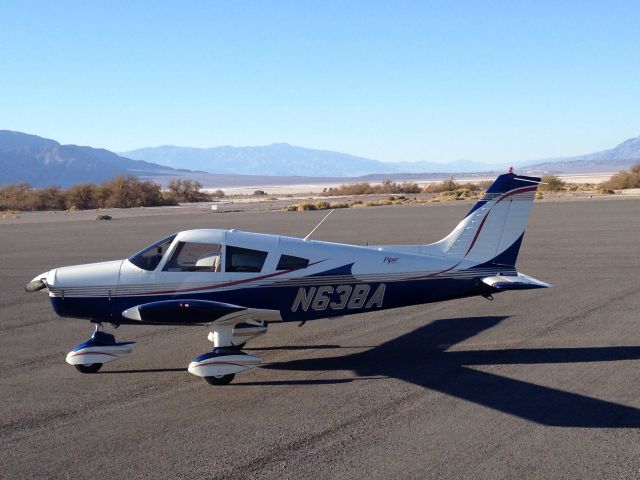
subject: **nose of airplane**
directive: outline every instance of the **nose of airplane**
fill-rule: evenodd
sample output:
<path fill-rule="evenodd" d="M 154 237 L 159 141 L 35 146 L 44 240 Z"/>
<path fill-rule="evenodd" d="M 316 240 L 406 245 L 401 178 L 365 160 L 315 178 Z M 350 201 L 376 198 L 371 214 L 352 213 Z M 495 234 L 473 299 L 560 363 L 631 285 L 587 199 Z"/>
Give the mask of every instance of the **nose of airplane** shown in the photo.
<path fill-rule="evenodd" d="M 76 289 L 90 287 L 112 287 L 117 286 L 120 272 L 120 268 L 124 260 L 112 261 L 81 265 L 56 268 L 38 276 L 25 286 L 28 291 L 36 291 L 46 287 L 53 291 L 60 289 Z"/>

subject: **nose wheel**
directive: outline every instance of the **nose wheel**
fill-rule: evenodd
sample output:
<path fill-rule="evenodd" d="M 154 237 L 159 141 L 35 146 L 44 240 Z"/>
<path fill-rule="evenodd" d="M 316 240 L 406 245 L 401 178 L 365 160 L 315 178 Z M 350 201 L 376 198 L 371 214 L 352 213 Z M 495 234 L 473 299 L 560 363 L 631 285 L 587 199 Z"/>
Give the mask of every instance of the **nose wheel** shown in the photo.
<path fill-rule="evenodd" d="M 132 350 L 136 342 L 116 342 L 114 336 L 103 331 L 101 324 L 96 324 L 95 330 L 93 334 L 88 340 L 73 347 L 66 357 L 66 362 L 73 366 L 80 372 L 84 374 L 90 374 L 98 372 L 102 367 L 104 363 L 115 361 L 128 355 Z"/>
<path fill-rule="evenodd" d="M 77 370 L 82 373 L 87 374 L 97 373 L 102 367 L 104 363 L 92 363 L 90 364 L 78 364 L 74 365 Z"/>
<path fill-rule="evenodd" d="M 235 377 L 235 373 L 231 374 L 217 376 L 213 375 L 212 376 L 204 377 L 205 381 L 209 384 L 214 386 L 227 385 L 231 383 Z"/>

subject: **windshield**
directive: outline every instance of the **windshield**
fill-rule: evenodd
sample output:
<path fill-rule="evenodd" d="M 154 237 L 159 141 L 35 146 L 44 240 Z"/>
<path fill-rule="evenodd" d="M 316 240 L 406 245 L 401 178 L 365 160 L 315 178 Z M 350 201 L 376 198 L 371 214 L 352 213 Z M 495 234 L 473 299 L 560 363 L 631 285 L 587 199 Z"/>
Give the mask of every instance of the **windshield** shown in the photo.
<path fill-rule="evenodd" d="M 170 245 L 176 236 L 176 234 L 173 234 L 158 241 L 147 247 L 146 247 L 128 258 L 130 262 L 139 268 L 150 271 L 155 270 Z"/>

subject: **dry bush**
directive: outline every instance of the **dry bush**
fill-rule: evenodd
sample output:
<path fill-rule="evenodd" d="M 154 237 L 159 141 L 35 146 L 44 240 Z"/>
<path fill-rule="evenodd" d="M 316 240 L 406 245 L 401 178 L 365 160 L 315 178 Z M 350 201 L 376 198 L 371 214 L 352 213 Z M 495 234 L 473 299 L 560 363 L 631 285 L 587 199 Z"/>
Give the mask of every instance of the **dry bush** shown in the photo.
<path fill-rule="evenodd" d="M 134 177 L 121 175 L 111 180 L 106 181 L 98 186 L 91 184 L 81 184 L 75 185 L 65 190 L 57 186 L 35 189 L 28 184 L 6 185 L 0 188 L 0 210 L 66 210 L 104 208 L 112 207 L 123 208 L 154 206 L 176 204 L 173 199 L 163 197 L 160 186 L 150 181 L 141 181 Z"/>
<path fill-rule="evenodd" d="M 95 185 L 86 183 L 81 183 L 68 188 L 66 192 L 65 199 L 66 207 L 70 209 L 74 207 L 77 209 L 90 209 L 97 208 L 97 188 Z"/>
<path fill-rule="evenodd" d="M 33 189 L 30 184 L 26 183 L 5 185 L 0 188 L 0 210 L 29 210 L 28 205 L 32 204 Z"/>
<path fill-rule="evenodd" d="M 480 198 L 480 190 L 472 190 L 465 187 L 463 188 L 458 188 L 454 190 L 449 190 L 443 191 L 437 196 L 429 200 L 432 202 L 449 201 L 465 200 L 472 199 L 476 199 Z"/>
<path fill-rule="evenodd" d="M 303 203 L 298 205 L 297 206 L 297 210 L 300 211 L 304 211 L 315 210 L 317 209 L 315 204 L 307 203 Z"/>
<path fill-rule="evenodd" d="M 615 191 L 609 188 L 600 185 L 596 190 L 598 194 L 604 195 L 615 194 Z"/>
<path fill-rule="evenodd" d="M 66 207 L 64 191 L 58 186 L 53 186 L 40 189 L 33 190 L 31 198 L 33 203 L 32 204 L 30 210 L 64 210 Z"/>
<path fill-rule="evenodd" d="M 451 177 L 447 180 L 444 180 L 443 182 L 431 184 L 424 188 L 424 193 L 440 193 L 444 192 L 453 191 L 460 187 L 455 181 L 453 177 Z"/>
<path fill-rule="evenodd" d="M 560 178 L 552 174 L 548 174 L 541 177 L 542 182 L 538 188 L 540 191 L 551 192 L 556 192 L 560 191 L 565 187 L 565 183 Z"/>
<path fill-rule="evenodd" d="M 101 183 L 98 189 L 97 197 L 99 198 L 98 206 L 102 208 L 124 208 L 141 207 L 158 206 L 170 204 L 175 204 L 175 198 L 170 197 L 164 198 L 159 185 L 149 181 L 141 181 L 131 175 L 120 175 L 111 180 Z"/>
<path fill-rule="evenodd" d="M 380 194 L 399 194 L 420 193 L 422 190 L 416 183 L 408 182 L 397 183 L 390 180 L 385 180 L 381 185 L 372 185 L 368 183 L 345 184 L 338 187 L 326 188 L 322 195 L 329 195 L 333 196 L 340 195 L 357 195 Z"/>
<path fill-rule="evenodd" d="M 599 190 L 619 190 L 635 188 L 640 188 L 640 163 L 633 165 L 628 172 L 623 171 L 616 174 L 607 181 L 603 182 L 599 185 Z"/>
<path fill-rule="evenodd" d="M 331 195 L 362 195 L 372 193 L 372 186 L 368 183 L 358 183 L 354 184 L 345 184 L 338 187 L 332 187 L 322 194 L 333 196 Z"/>
<path fill-rule="evenodd" d="M 167 186 L 168 192 L 168 197 L 176 202 L 196 202 L 209 201 L 210 199 L 209 195 L 201 191 L 203 185 L 199 182 L 194 180 L 184 179 L 172 179 Z M 219 191 L 222 195 L 215 195 L 218 197 L 223 197 L 225 192 Z"/>

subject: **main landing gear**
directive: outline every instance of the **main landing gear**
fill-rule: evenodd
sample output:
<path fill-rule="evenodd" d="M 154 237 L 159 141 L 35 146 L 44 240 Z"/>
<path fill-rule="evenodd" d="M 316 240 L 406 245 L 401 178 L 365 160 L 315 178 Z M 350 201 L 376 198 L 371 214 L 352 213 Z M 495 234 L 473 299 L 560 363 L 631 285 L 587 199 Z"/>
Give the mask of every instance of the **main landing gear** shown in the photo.
<path fill-rule="evenodd" d="M 73 347 L 66 357 L 66 362 L 76 367 L 76 369 L 82 373 L 97 373 L 105 363 L 117 360 L 131 353 L 135 342 L 127 342 L 117 343 L 113 335 L 105 333 L 102 328 L 101 324 L 96 324 L 95 330 L 90 339 Z"/>
<path fill-rule="evenodd" d="M 188 372 L 205 379 L 210 385 L 227 385 L 233 380 L 236 374 L 259 366 L 262 362 L 259 357 L 247 354 L 240 349 L 249 341 L 267 332 L 267 327 L 264 322 L 251 321 L 235 325 L 213 325 L 208 337 L 214 344 L 212 351 L 199 356 L 192 360 L 188 368 Z M 66 357 L 66 362 L 74 366 L 82 373 L 88 374 L 98 372 L 104 364 L 124 357 L 132 352 L 135 342 L 116 342 L 114 336 L 104 332 L 101 324 L 96 324 L 95 330 L 90 339 L 73 347 Z"/>
<path fill-rule="evenodd" d="M 265 333 L 268 328 L 261 323 L 253 322 L 235 325 L 214 325 L 208 337 L 215 345 L 212 351 L 194 358 L 188 368 L 189 372 L 206 380 L 210 385 L 227 385 L 233 380 L 236 374 L 256 367 L 261 364 L 261 359 L 256 356 L 250 355 L 240 350 L 247 341 Z"/>

